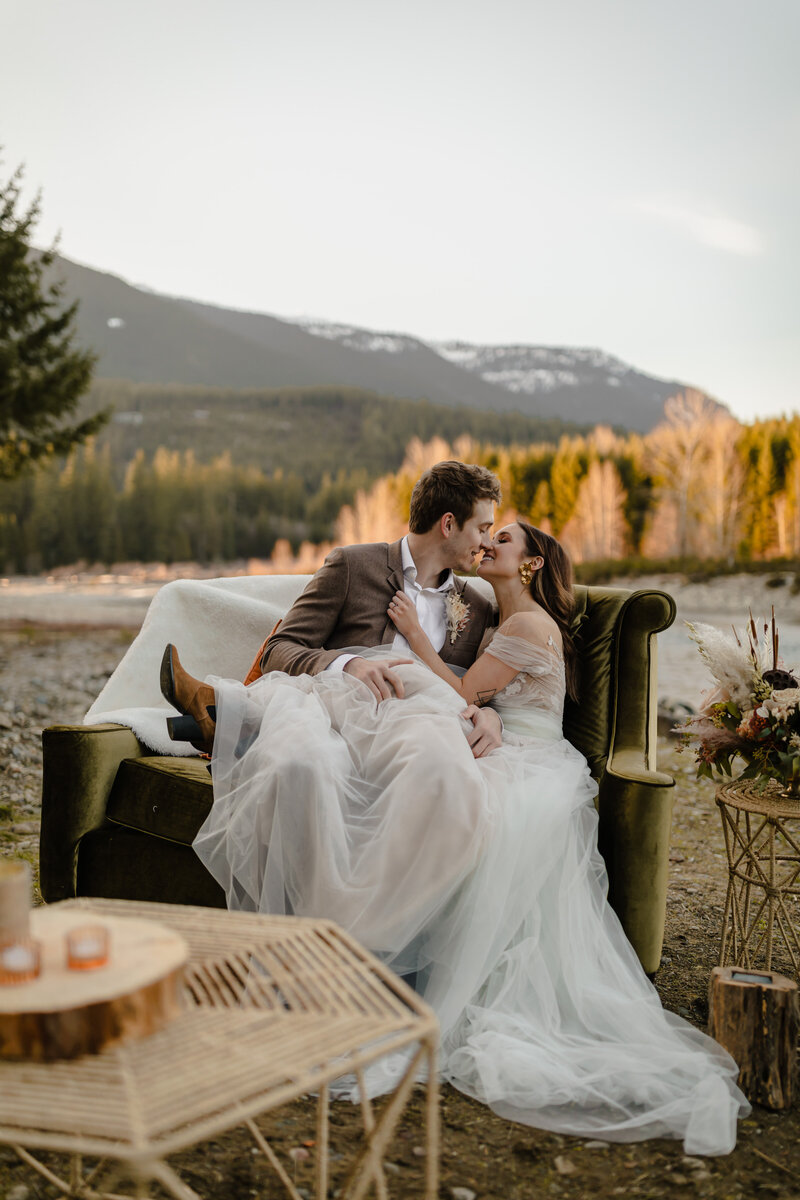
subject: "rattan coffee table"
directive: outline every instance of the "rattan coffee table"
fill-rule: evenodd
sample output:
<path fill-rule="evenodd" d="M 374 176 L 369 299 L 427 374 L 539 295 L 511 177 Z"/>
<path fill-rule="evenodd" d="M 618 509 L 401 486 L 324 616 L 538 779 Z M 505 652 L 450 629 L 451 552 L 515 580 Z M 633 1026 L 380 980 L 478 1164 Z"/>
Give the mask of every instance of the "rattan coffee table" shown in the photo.
<path fill-rule="evenodd" d="M 389 1196 L 382 1157 L 418 1077 L 427 1079 L 425 1200 L 437 1196 L 439 1139 L 436 1057 L 438 1029 L 434 1014 L 415 993 L 333 922 L 255 915 L 173 905 L 101 900 L 63 901 L 98 915 L 131 915 L 156 920 L 180 933 L 191 947 L 185 982 L 186 1009 L 158 1033 L 67 1062 L 0 1061 L 0 1141 L 14 1147 L 23 1160 L 68 1196 L 94 1200 L 117 1200 L 119 1180 L 133 1180 L 136 1197 L 148 1195 L 148 1181 L 155 1181 L 177 1200 L 197 1200 L 198 1196 L 165 1160 L 171 1155 L 244 1124 L 293 1200 L 302 1196 L 253 1118 L 309 1092 L 317 1096 L 315 1200 L 327 1198 L 329 1084 L 350 1073 L 363 1085 L 365 1068 L 391 1053 L 406 1054 L 405 1074 L 377 1117 L 368 1098 L 360 1100 L 365 1137 L 339 1196 L 359 1200 L 373 1187 L 380 1200 Z M 70 1179 L 63 1179 L 34 1156 L 33 1150 L 63 1151 L 71 1156 Z M 83 1157 L 102 1160 L 86 1173 Z"/>
<path fill-rule="evenodd" d="M 723 922 L 719 964 L 772 969 L 774 957 L 787 955 L 796 979 L 800 973 L 800 940 L 798 923 L 800 891 L 800 797 L 787 795 L 778 782 L 770 780 L 765 788 L 753 780 L 734 780 L 718 786 L 716 798 L 723 824 L 729 874 Z"/>

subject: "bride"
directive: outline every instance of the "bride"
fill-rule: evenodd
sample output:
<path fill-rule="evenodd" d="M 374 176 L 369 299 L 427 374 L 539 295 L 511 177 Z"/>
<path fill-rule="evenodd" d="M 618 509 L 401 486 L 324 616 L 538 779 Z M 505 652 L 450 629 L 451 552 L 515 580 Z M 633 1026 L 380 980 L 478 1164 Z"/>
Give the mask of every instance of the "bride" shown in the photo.
<path fill-rule="evenodd" d="M 229 908 L 327 917 L 338 922 L 400 974 L 416 973 L 416 987 L 440 1018 L 443 1077 L 502 1116 L 550 1130 L 620 1141 L 682 1136 L 686 1153 L 724 1154 L 735 1147 L 737 1118 L 750 1109 L 736 1085 L 737 1065 L 717 1043 L 662 1007 L 606 898 L 607 880 L 596 842 L 595 785 L 584 759 L 561 735 L 564 693 L 576 693 L 576 658 L 568 630 L 572 604 L 570 560 L 554 538 L 521 521 L 497 532 L 477 571 L 495 589 L 500 625 L 486 635 L 478 659 L 460 680 L 439 658 L 419 625 L 413 603 L 398 591 L 388 614 L 417 657 L 396 668 L 406 695 L 377 702 L 371 692 L 351 675 L 269 673 L 249 686 L 213 678 L 217 711 L 212 766 L 215 802 L 193 848 L 226 892 Z M 503 720 L 503 745 L 491 753 L 474 759 L 467 740 L 471 707 L 491 703 Z M 389 1069 L 367 1079 L 376 1094 L 397 1081 Z M 387 647 L 358 654 L 386 656 Z"/>

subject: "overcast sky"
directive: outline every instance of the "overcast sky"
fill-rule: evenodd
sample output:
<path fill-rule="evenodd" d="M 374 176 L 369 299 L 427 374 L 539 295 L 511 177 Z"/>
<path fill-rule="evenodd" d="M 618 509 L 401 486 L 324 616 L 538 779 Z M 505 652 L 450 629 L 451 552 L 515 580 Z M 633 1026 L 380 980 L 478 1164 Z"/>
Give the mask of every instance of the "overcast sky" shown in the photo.
<path fill-rule="evenodd" d="M 597 346 L 646 371 L 698 385 L 728 404 L 741 419 L 800 410 L 798 304 L 800 260 L 800 0 L 271 0 L 0 0 L 0 141 L 4 146 L 3 177 L 24 161 L 29 192 L 43 189 L 42 244 L 60 230 L 64 255 L 156 290 L 279 315 L 308 315 L 434 339 Z"/>

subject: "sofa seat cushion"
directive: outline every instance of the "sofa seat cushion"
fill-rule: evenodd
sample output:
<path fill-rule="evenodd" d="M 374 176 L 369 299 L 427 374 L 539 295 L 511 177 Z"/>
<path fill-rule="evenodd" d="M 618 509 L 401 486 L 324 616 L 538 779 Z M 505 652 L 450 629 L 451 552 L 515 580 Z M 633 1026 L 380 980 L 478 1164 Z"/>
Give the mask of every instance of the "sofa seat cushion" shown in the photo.
<path fill-rule="evenodd" d="M 186 758 L 171 756 L 148 756 L 126 759 L 121 762 L 111 790 L 107 811 L 108 819 L 116 824 L 190 846 L 213 805 L 213 790 L 206 760 L 194 757 Z"/>

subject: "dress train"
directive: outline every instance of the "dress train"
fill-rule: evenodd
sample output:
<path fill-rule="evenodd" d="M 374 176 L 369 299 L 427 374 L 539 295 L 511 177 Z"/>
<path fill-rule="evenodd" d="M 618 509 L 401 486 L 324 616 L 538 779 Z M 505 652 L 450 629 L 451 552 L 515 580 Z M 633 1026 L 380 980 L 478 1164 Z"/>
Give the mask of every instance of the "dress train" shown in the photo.
<path fill-rule="evenodd" d="M 325 917 L 337 921 L 399 973 L 417 972 L 417 988 L 440 1018 L 442 1075 L 459 1089 L 491 1106 L 501 1116 L 555 1131 L 624 1142 L 660 1136 L 682 1137 L 687 1154 L 724 1154 L 736 1144 L 736 1119 L 750 1108 L 736 1084 L 737 1065 L 717 1043 L 662 1007 L 606 898 L 608 878 L 597 845 L 596 790 L 584 759 L 560 734 L 564 666 L 555 652 L 497 633 L 488 651 L 521 671 L 496 699 L 504 722 L 504 746 L 481 760 L 471 757 L 459 695 L 420 664 L 400 667 L 408 695 L 376 704 L 367 688 L 347 675 L 288 676 L 274 671 L 249 687 L 216 679 L 217 725 L 213 761 L 215 803 L 194 844 L 199 857 L 226 890 L 229 908 Z M 366 1074 L 371 1095 L 392 1089 L 402 1064 L 390 1059 Z"/>

